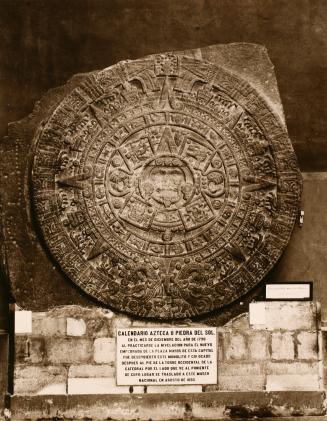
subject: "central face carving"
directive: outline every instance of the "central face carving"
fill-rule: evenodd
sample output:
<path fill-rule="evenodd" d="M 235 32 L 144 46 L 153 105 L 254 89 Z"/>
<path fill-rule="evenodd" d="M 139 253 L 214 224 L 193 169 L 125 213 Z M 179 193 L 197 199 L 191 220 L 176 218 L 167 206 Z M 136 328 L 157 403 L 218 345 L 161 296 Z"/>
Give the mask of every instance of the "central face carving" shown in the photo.
<path fill-rule="evenodd" d="M 193 191 L 193 178 L 190 170 L 187 165 L 183 161 L 176 157 L 170 156 L 162 156 L 152 161 L 145 167 L 140 180 L 140 190 L 143 198 L 148 202 L 154 204 L 154 206 L 168 210 L 180 207 L 189 199 Z"/>
<path fill-rule="evenodd" d="M 178 168 L 171 168 L 162 166 L 164 167 L 154 168 L 150 173 L 148 182 L 152 189 L 153 189 L 152 198 L 159 203 L 164 205 L 165 208 L 169 208 L 181 199 L 182 195 L 181 187 L 185 182 L 185 178 L 183 172 Z"/>

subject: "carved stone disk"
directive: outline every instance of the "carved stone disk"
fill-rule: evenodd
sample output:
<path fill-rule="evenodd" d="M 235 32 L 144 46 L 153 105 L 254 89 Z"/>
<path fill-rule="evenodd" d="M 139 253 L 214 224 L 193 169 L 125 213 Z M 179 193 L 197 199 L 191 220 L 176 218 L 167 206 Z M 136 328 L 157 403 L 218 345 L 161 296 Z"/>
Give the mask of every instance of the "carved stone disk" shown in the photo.
<path fill-rule="evenodd" d="M 93 74 L 64 99 L 39 130 L 36 139 L 32 174 L 33 196 L 36 214 L 46 243 L 51 253 L 71 280 L 97 300 L 116 309 L 139 316 L 166 319 L 188 317 L 210 312 L 241 297 L 260 281 L 278 260 L 289 239 L 298 212 L 301 184 L 295 155 L 284 127 L 255 89 L 238 77 L 212 64 L 183 56 L 166 54 L 123 63 Z"/>

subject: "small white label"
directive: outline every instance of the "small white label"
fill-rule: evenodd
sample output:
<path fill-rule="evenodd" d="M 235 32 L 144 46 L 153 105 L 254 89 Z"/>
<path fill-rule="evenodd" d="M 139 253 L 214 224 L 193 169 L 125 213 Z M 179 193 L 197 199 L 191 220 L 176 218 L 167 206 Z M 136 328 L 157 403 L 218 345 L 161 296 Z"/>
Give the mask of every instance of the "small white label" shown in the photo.
<path fill-rule="evenodd" d="M 289 299 L 310 299 L 311 292 L 310 287 L 310 283 L 305 284 L 293 283 L 283 284 L 266 284 L 266 299 L 278 299 L 282 300 Z"/>
<path fill-rule="evenodd" d="M 163 386 L 181 384 L 217 384 L 217 349 L 216 328 L 210 327 L 202 328 L 170 328 L 149 328 L 117 329 L 117 385 L 159 385 Z"/>
<path fill-rule="evenodd" d="M 249 308 L 249 319 L 250 325 L 264 325 L 266 322 L 266 312 L 265 303 L 263 302 L 257 302 L 253 303 L 250 303 Z"/>
<path fill-rule="evenodd" d="M 32 311 L 28 311 L 23 310 L 19 311 L 15 311 L 15 333 L 17 334 L 28 333 L 32 333 Z"/>

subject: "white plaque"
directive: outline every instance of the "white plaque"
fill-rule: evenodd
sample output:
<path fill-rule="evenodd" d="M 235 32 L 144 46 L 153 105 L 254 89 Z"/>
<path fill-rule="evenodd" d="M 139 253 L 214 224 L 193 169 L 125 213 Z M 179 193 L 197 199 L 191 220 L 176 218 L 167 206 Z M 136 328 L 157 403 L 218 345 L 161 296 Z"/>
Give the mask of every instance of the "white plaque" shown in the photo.
<path fill-rule="evenodd" d="M 207 327 L 191 328 L 168 327 L 166 328 L 149 328 L 117 329 L 117 385 L 161 385 L 192 384 L 217 384 L 217 347 L 216 328 Z"/>
<path fill-rule="evenodd" d="M 266 299 L 281 300 L 305 300 L 305 299 L 309 300 L 311 296 L 311 288 L 312 288 L 310 283 L 282 283 L 278 284 L 266 284 Z"/>
<path fill-rule="evenodd" d="M 266 322 L 266 306 L 265 302 L 253 302 L 255 303 L 250 303 L 249 308 L 249 321 L 250 325 L 264 325 Z"/>
<path fill-rule="evenodd" d="M 30 311 L 21 310 L 19 311 L 15 311 L 15 333 L 17 334 L 21 334 L 32 333 L 32 312 Z"/>

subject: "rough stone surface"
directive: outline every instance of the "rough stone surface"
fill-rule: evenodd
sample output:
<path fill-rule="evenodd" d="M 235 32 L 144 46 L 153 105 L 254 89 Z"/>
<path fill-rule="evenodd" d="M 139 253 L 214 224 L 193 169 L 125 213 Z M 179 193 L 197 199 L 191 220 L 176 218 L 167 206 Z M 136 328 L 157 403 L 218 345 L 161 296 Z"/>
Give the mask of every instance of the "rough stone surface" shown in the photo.
<path fill-rule="evenodd" d="M 317 332 L 300 332 L 297 336 L 297 350 L 298 358 L 301 359 L 317 359 L 318 357 L 318 336 Z"/>
<path fill-rule="evenodd" d="M 67 318 L 67 335 L 70 336 L 83 336 L 86 332 L 86 325 L 83 319 L 81 319 Z"/>
<path fill-rule="evenodd" d="M 314 375 L 308 374 L 282 374 L 280 375 L 267 375 L 266 388 L 267 391 L 295 390 L 303 391 L 318 390 L 320 387 L 319 382 L 319 378 L 318 374 Z"/>
<path fill-rule="evenodd" d="M 89 319 L 87 323 L 87 334 L 88 336 L 99 337 L 107 337 L 114 336 L 114 333 L 111 328 L 108 319 L 99 317 L 100 318 Z"/>
<path fill-rule="evenodd" d="M 295 354 L 294 345 L 294 338 L 292 332 L 283 332 L 285 333 L 277 332 L 273 332 L 272 335 L 271 348 L 272 346 L 272 358 L 277 360 L 281 360 L 286 359 L 290 360 L 294 359 Z"/>
<path fill-rule="evenodd" d="M 220 331 L 218 331 L 217 334 L 217 359 L 218 361 L 222 361 L 225 357 L 224 352 L 224 334 Z"/>
<path fill-rule="evenodd" d="M 276 362 L 268 361 L 266 365 L 266 370 L 267 374 L 274 374 L 278 375 L 283 374 L 307 374 L 318 373 L 318 362 L 301 362 L 297 361 L 291 362 Z"/>
<path fill-rule="evenodd" d="M 219 390 L 228 390 L 232 391 L 249 390 L 263 390 L 265 383 L 265 378 L 264 371 L 262 367 L 259 363 L 235 363 L 231 364 L 223 363 L 219 365 L 218 370 L 218 386 Z M 212 390 L 214 387 L 208 387 L 208 390 Z"/>
<path fill-rule="evenodd" d="M 45 341 L 43 337 L 16 336 L 15 343 L 15 357 L 17 362 L 20 363 L 32 364 L 39 363 L 43 362 L 46 356 Z"/>
<path fill-rule="evenodd" d="M 298 362 L 288 363 L 280 363 L 268 362 L 266 370 L 267 375 L 266 380 L 266 390 L 270 391 L 287 390 L 320 390 L 320 376 L 318 363 L 311 362 L 311 363 Z"/>
<path fill-rule="evenodd" d="M 264 390 L 266 381 L 265 377 L 262 373 L 261 375 L 227 376 L 221 376 L 219 379 L 219 390 L 226 391 L 255 391 Z M 275 388 L 271 390 L 276 390 Z"/>
<path fill-rule="evenodd" d="M 253 332 L 248 336 L 249 350 L 250 356 L 249 358 L 253 360 L 265 360 L 268 356 L 268 339 L 267 341 L 268 336 L 266 332 Z"/>
<path fill-rule="evenodd" d="M 116 380 L 112 377 L 95 377 L 93 378 L 89 376 L 84 378 L 79 377 L 77 378 L 68 378 L 68 395 L 81 395 L 104 394 L 129 394 L 129 386 L 116 386 Z"/>
<path fill-rule="evenodd" d="M 32 333 L 36 335 L 52 336 L 65 335 L 66 333 L 66 319 L 63 317 L 50 317 L 45 313 L 33 313 L 32 322 Z"/>
<path fill-rule="evenodd" d="M 146 394 L 134 396 L 130 395 L 71 396 L 35 397 L 14 396 L 11 401 L 12 416 L 16 419 L 24 419 L 28 413 L 30 418 L 52 419 L 60 414 L 66 418 L 74 418 L 78 412 L 80 418 L 87 417 L 99 420 L 110 418 L 117 421 L 138 419 L 144 421 L 150 419 L 160 421 L 196 418 L 205 420 L 226 417 L 251 418 L 265 415 L 274 417 L 298 415 L 325 415 L 324 403 L 325 397 L 324 392 L 240 392 L 236 393 L 230 392 L 212 392 L 208 393 L 183 395 L 183 402 L 181 402 L 181 395 L 167 394 Z"/>
<path fill-rule="evenodd" d="M 315 302 L 307 302 L 266 302 L 266 323 L 265 328 L 269 330 L 283 329 L 286 330 L 316 330 L 317 310 Z M 261 330 L 262 326 L 259 327 Z"/>
<path fill-rule="evenodd" d="M 132 326 L 133 324 L 133 322 L 132 318 L 129 317 L 124 315 L 119 315 L 119 317 L 115 317 L 112 322 L 112 328 L 113 336 L 115 336 L 116 329 L 121 328 L 127 328 Z M 139 326 L 138 320 L 134 325 L 133 327 L 136 327 L 138 324 Z"/>
<path fill-rule="evenodd" d="M 101 364 L 103 365 L 73 365 L 69 367 L 68 376 L 72 378 L 88 378 L 86 377 L 98 378 L 107 377 L 107 378 L 115 376 L 115 368 L 111 365 Z"/>
<path fill-rule="evenodd" d="M 97 363 L 114 363 L 116 356 L 115 352 L 116 352 L 115 342 L 115 338 L 99 338 L 94 340 L 94 361 Z"/>
<path fill-rule="evenodd" d="M 227 322 L 224 326 L 224 330 L 228 329 L 233 330 L 246 331 L 250 329 L 249 318 L 249 314 L 248 312 L 240 314 L 236 317 L 233 318 Z"/>
<path fill-rule="evenodd" d="M 86 363 L 92 361 L 92 352 L 93 354 L 92 342 L 90 339 L 70 338 L 50 338 L 46 343 L 46 348 L 47 358 L 50 363 L 61 364 L 65 364 Z"/>
<path fill-rule="evenodd" d="M 50 394 L 55 393 L 55 390 L 61 394 L 66 392 L 66 386 L 67 372 L 64 366 L 48 366 L 44 367 L 40 366 L 27 367 L 18 365 L 15 369 L 14 378 L 14 393 L 19 395 L 44 394 L 47 390 Z M 52 389 L 49 389 L 50 385 Z"/>
<path fill-rule="evenodd" d="M 171 393 L 201 393 L 202 391 L 202 386 L 200 385 L 184 385 L 172 386 L 174 385 L 168 386 L 153 386 L 151 385 L 147 387 L 147 393 L 151 394 L 152 393 L 158 393 L 162 394 Z"/>
<path fill-rule="evenodd" d="M 65 395 L 67 392 L 67 383 L 66 381 L 58 383 L 56 382 L 52 383 L 54 384 L 49 384 L 45 386 L 35 394 L 39 395 L 47 395 L 45 396 L 54 395 Z"/>
<path fill-rule="evenodd" d="M 247 357 L 247 351 L 246 340 L 245 336 L 240 333 L 229 333 L 231 334 L 226 334 L 224 339 L 225 349 L 225 353 L 226 359 L 246 359 Z"/>
<path fill-rule="evenodd" d="M 261 363 L 259 362 L 234 362 L 232 363 L 223 363 L 219 365 L 219 377 L 222 376 L 245 376 L 258 375 L 263 373 L 263 368 Z"/>

